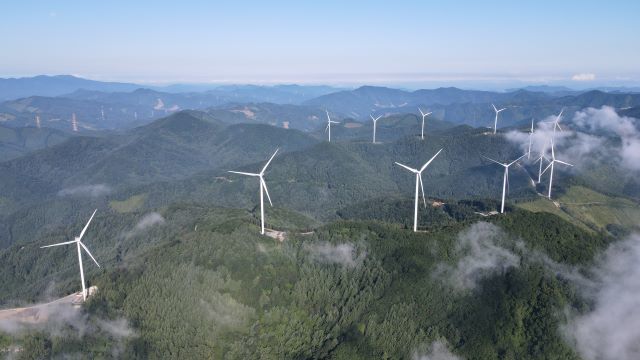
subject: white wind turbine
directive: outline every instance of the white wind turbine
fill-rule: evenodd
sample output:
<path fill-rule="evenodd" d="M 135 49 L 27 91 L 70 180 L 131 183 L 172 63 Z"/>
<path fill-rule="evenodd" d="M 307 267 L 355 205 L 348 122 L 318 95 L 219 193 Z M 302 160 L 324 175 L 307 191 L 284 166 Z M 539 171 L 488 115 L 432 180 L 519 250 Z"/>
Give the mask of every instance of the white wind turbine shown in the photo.
<path fill-rule="evenodd" d="M 503 179 L 502 204 L 501 202 L 501 213 L 504 213 L 504 209 L 506 193 L 508 186 L 508 176 L 509 167 L 514 164 L 525 156 L 527 155 L 525 154 L 510 163 L 502 163 L 492 159 L 485 156 L 482 156 L 486 159 L 502 166 L 505 168 Z"/>
<path fill-rule="evenodd" d="M 239 174 L 248 176 L 259 177 L 260 185 L 260 198 L 261 220 L 261 234 L 265 234 L 264 217 L 264 193 L 266 193 L 268 199 L 271 206 L 272 204 L 265 181 L 264 180 L 263 176 L 268 166 L 273 159 L 277 153 L 279 149 L 276 150 L 271 157 L 267 162 L 262 169 L 260 173 L 252 173 L 233 171 L 228 171 L 231 173 Z"/>
<path fill-rule="evenodd" d="M 376 127 L 377 121 L 383 116 L 381 115 L 376 118 L 373 117 L 373 115 L 370 115 L 370 116 L 373 121 L 373 142 L 375 145 L 376 141 Z"/>
<path fill-rule="evenodd" d="M 539 171 L 537 183 L 539 184 L 541 181 L 541 177 L 543 173 L 542 168 L 543 164 L 543 160 L 547 160 L 548 162 L 548 159 L 545 154 L 543 149 L 543 151 L 540 152 L 540 157 L 533 163 L 539 162 Z"/>
<path fill-rule="evenodd" d="M 530 159 L 531 153 L 532 141 L 532 137 L 534 133 L 534 120 L 532 117 L 531 126 L 529 137 L 529 143 L 528 147 L 527 158 Z"/>
<path fill-rule="evenodd" d="M 495 112 L 494 129 L 494 133 L 495 135 L 497 131 L 497 127 L 498 117 L 499 113 L 507 109 L 506 108 L 498 109 L 497 109 L 494 104 L 492 104 L 493 108 Z"/>
<path fill-rule="evenodd" d="M 325 132 L 329 131 L 328 132 L 328 140 L 330 143 L 331 139 L 331 125 L 332 123 L 336 124 L 340 122 L 332 121 L 330 118 L 328 111 L 326 109 L 327 121 L 327 127 L 325 128 Z"/>
<path fill-rule="evenodd" d="M 413 231 L 415 232 L 417 231 L 418 201 L 419 194 L 418 191 L 418 185 L 421 188 L 423 197 L 424 206 L 426 207 L 426 202 L 423 185 L 421 174 L 427 167 L 438 155 L 442 150 L 441 148 L 435 155 L 418 170 L 407 166 L 397 162 L 394 163 L 416 174 L 415 196 L 414 213 L 414 224 Z"/>
<path fill-rule="evenodd" d="M 422 141 L 424 138 L 424 134 L 425 118 L 431 114 L 433 113 L 431 112 L 425 113 L 420 109 L 422 108 L 418 108 L 422 116 L 421 136 Z"/>
<path fill-rule="evenodd" d="M 560 125 L 560 121 L 562 117 L 563 111 L 564 113 L 564 107 L 559 114 L 557 116 L 553 126 L 553 134 L 555 138 L 555 135 L 556 129 L 559 129 L 560 131 L 564 131 Z"/>
<path fill-rule="evenodd" d="M 85 226 L 82 230 L 79 236 L 74 239 L 75 240 L 44 246 L 40 248 L 45 248 L 64 245 L 73 244 L 75 243 L 77 246 L 78 259 L 79 263 L 82 286 L 83 301 L 86 301 L 86 297 L 87 295 L 85 286 L 85 282 L 83 269 L 83 265 L 81 253 L 82 253 L 81 248 L 85 250 L 98 267 L 101 267 L 85 245 L 81 241 L 81 240 L 94 216 L 97 211 L 97 208 L 93 213 Z"/>
<path fill-rule="evenodd" d="M 551 143 L 551 153 L 552 157 L 549 164 L 545 169 L 543 173 L 547 171 L 550 167 L 550 177 L 549 181 L 548 198 L 551 199 L 551 193 L 553 177 L 554 168 L 554 164 L 557 163 L 563 164 L 569 166 L 573 166 L 573 165 L 555 158 L 554 143 L 552 138 Z"/>

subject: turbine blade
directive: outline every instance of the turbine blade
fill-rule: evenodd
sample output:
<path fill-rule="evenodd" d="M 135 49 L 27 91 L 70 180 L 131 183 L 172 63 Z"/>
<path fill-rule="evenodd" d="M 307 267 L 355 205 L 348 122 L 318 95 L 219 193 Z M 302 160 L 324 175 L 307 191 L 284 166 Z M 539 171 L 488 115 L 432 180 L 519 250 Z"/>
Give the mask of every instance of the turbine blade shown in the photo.
<path fill-rule="evenodd" d="M 279 148 L 277 148 L 266 164 L 264 166 L 260 174 L 264 174 L 264 173 L 268 166 L 275 156 L 279 150 Z"/>
<path fill-rule="evenodd" d="M 270 197 L 266 184 L 266 183 L 262 177 L 260 177 L 261 186 L 262 186 L 265 191 L 266 194 L 268 199 L 271 206 L 273 206 Z"/>
<path fill-rule="evenodd" d="M 99 268 L 100 266 L 96 260 L 85 245 L 80 241 L 79 242 L 79 243 L 82 247 L 87 253 L 90 257 L 95 263 Z"/>
<path fill-rule="evenodd" d="M 515 160 L 508 164 L 507 166 L 510 166 L 520 160 L 527 155 L 525 154 Z"/>
<path fill-rule="evenodd" d="M 564 131 L 564 130 L 560 125 L 559 123 L 556 123 L 556 125 L 560 131 Z"/>
<path fill-rule="evenodd" d="M 492 106 L 495 112 L 499 112 L 498 111 L 494 104 L 492 104 Z"/>
<path fill-rule="evenodd" d="M 483 155 L 481 155 L 482 157 L 486 159 L 502 166 L 506 166 L 504 164 L 499 162 L 495 160 L 490 158 Z"/>
<path fill-rule="evenodd" d="M 426 169 L 429 164 L 436 158 L 443 149 L 440 149 L 430 160 L 421 167 L 420 172 L 420 173 Z"/>
<path fill-rule="evenodd" d="M 418 108 L 420 112 L 423 117 L 425 116 L 424 112 L 421 110 L 422 109 L 418 107 Z"/>
<path fill-rule="evenodd" d="M 410 171 L 415 173 L 419 171 L 417 170 L 397 162 L 394 163 Z"/>
<path fill-rule="evenodd" d="M 330 123 L 331 120 L 329 115 L 328 110 L 325 110 L 327 117 L 327 118 Z"/>
<path fill-rule="evenodd" d="M 76 240 L 72 240 L 74 241 L 70 241 L 54 244 L 43 246 L 39 247 L 42 248 L 46 248 L 51 247 L 64 245 L 71 244 L 76 242 Z"/>
<path fill-rule="evenodd" d="M 424 115 L 424 116 L 428 116 L 432 114 L 432 112 L 429 112 Z"/>
<path fill-rule="evenodd" d="M 568 166 L 573 166 L 573 165 L 563 161 L 558 160 L 554 160 L 557 162 Z"/>
<path fill-rule="evenodd" d="M 419 177 L 419 181 L 422 193 L 423 201 L 425 209 L 427 205 L 426 204 L 425 192 L 424 191 L 423 182 L 422 177 L 420 172 Z"/>
<path fill-rule="evenodd" d="M 84 235 L 88 227 L 94 216 L 97 211 L 97 209 L 95 209 L 93 213 L 78 237 L 78 241 L 80 241 Z"/>
<path fill-rule="evenodd" d="M 229 173 L 233 173 L 238 174 L 250 176 L 259 176 L 259 174 L 253 173 L 242 172 L 234 171 L 228 171 Z"/>
<path fill-rule="evenodd" d="M 550 162 L 547 166 L 542 172 L 541 174 L 544 174 L 551 166 L 553 162 Z"/>

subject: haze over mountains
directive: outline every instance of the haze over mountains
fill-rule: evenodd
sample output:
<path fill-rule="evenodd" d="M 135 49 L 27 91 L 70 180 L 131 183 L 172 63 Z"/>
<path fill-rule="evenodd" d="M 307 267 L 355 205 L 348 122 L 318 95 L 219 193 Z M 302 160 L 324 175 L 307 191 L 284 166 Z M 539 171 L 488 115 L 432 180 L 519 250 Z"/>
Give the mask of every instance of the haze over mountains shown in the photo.
<path fill-rule="evenodd" d="M 508 108 L 502 115 L 500 126 L 521 126 L 531 117 L 540 119 L 563 108 L 570 112 L 586 107 L 610 106 L 626 111 L 640 104 L 640 94 L 632 93 L 606 92 L 598 90 L 586 91 L 545 91 L 539 88 L 519 89 L 507 92 L 476 91 L 451 88 L 410 91 L 381 87 L 365 86 L 352 90 L 343 90 L 326 86 L 304 86 L 292 85 L 270 86 L 219 86 L 209 90 L 197 92 L 165 92 L 189 88 L 143 88 L 133 84 L 99 82 L 66 76 L 14 79 L 1 79 L 5 84 L 4 97 L 13 99 L 0 103 L 0 122 L 7 127 L 39 126 L 66 131 L 74 129 L 72 122 L 75 113 L 77 131 L 115 130 L 131 128 L 183 109 L 206 109 L 224 121 L 232 122 L 265 123 L 309 131 L 321 127 L 323 111 L 329 110 L 338 116 L 366 122 L 371 113 L 382 115 L 413 113 L 420 107 L 433 111 L 435 117 L 456 124 L 468 124 L 474 126 L 489 126 L 492 113 L 491 103 L 495 103 Z"/>

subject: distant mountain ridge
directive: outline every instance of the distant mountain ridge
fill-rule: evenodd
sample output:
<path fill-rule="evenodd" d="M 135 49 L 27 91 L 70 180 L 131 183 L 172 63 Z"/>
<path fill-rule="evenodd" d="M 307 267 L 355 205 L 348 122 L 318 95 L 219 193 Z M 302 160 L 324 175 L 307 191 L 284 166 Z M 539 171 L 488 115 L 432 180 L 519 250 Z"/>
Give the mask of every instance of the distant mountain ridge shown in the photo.
<path fill-rule="evenodd" d="M 40 75 L 33 77 L 11 78 L 0 78 L 0 101 L 16 99 L 33 96 L 57 96 L 73 92 L 79 89 L 113 92 L 114 91 L 133 91 L 141 86 L 131 83 L 109 82 L 105 82 L 81 78 L 69 75 L 58 75 L 54 76 Z"/>

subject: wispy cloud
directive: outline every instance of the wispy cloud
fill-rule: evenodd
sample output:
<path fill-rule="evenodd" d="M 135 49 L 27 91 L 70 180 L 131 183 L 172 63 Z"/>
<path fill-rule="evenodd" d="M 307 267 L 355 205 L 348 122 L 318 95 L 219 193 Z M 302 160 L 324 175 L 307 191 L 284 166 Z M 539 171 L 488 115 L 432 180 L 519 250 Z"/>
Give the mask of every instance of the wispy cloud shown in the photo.
<path fill-rule="evenodd" d="M 573 75 L 571 79 L 574 81 L 593 81 L 596 79 L 596 75 L 592 73 L 581 73 Z"/>
<path fill-rule="evenodd" d="M 160 214 L 156 212 L 150 212 L 152 213 L 145 214 L 138 222 L 134 227 L 134 228 L 124 233 L 123 236 L 124 238 L 128 239 L 143 232 L 152 227 L 160 225 L 164 225 L 165 221 L 164 217 Z"/>
<path fill-rule="evenodd" d="M 91 185 L 84 185 L 62 189 L 56 194 L 61 197 L 68 196 L 91 197 L 98 197 L 106 195 L 110 193 L 112 189 L 108 185 L 104 184 L 95 184 Z"/>
<path fill-rule="evenodd" d="M 474 289 L 481 278 L 504 270 L 510 267 L 518 267 L 520 262 L 519 256 L 499 245 L 506 239 L 506 235 L 498 226 L 485 222 L 477 222 L 457 235 L 456 252 L 461 256 L 455 266 L 441 264 L 436 272 L 436 276 L 442 277 L 456 289 Z"/>
<path fill-rule="evenodd" d="M 578 315 L 574 314 L 567 325 L 563 328 L 566 338 L 575 347 L 582 357 L 588 360 L 631 360 L 640 359 L 640 301 L 640 235 L 634 234 L 626 240 L 611 246 L 603 255 L 594 269 L 594 279 L 588 286 L 579 287 L 588 298 L 593 301 L 593 309 L 587 313 Z"/>
<path fill-rule="evenodd" d="M 311 257 L 317 261 L 327 263 L 339 264 L 346 267 L 354 267 L 360 264 L 366 257 L 366 252 L 357 250 L 355 245 L 351 243 L 333 244 L 323 241 L 318 243 L 307 243 L 305 246 L 306 251 L 310 254 Z"/>
<path fill-rule="evenodd" d="M 442 340 L 436 340 L 428 346 L 428 348 L 424 350 L 418 350 L 413 353 L 412 358 L 414 360 L 461 360 L 461 358 L 457 356 L 450 351 L 446 342 Z"/>
<path fill-rule="evenodd" d="M 561 159 L 572 163 L 579 168 L 585 165 L 605 161 L 619 164 L 626 169 L 634 171 L 640 170 L 640 131 L 638 131 L 638 120 L 618 115 L 613 107 L 604 106 L 600 108 L 587 108 L 575 113 L 572 119 L 562 122 L 564 131 L 557 131 L 554 136 L 552 121 L 557 117 L 553 115 L 539 122 L 532 138 L 532 157 L 537 157 L 540 151 L 550 157 L 550 140 L 553 135 L 556 151 L 556 155 Z M 517 131 L 510 131 L 505 135 L 508 140 L 522 148 L 523 152 L 528 150 L 529 134 Z M 612 138 L 618 141 L 612 142 Z"/>

